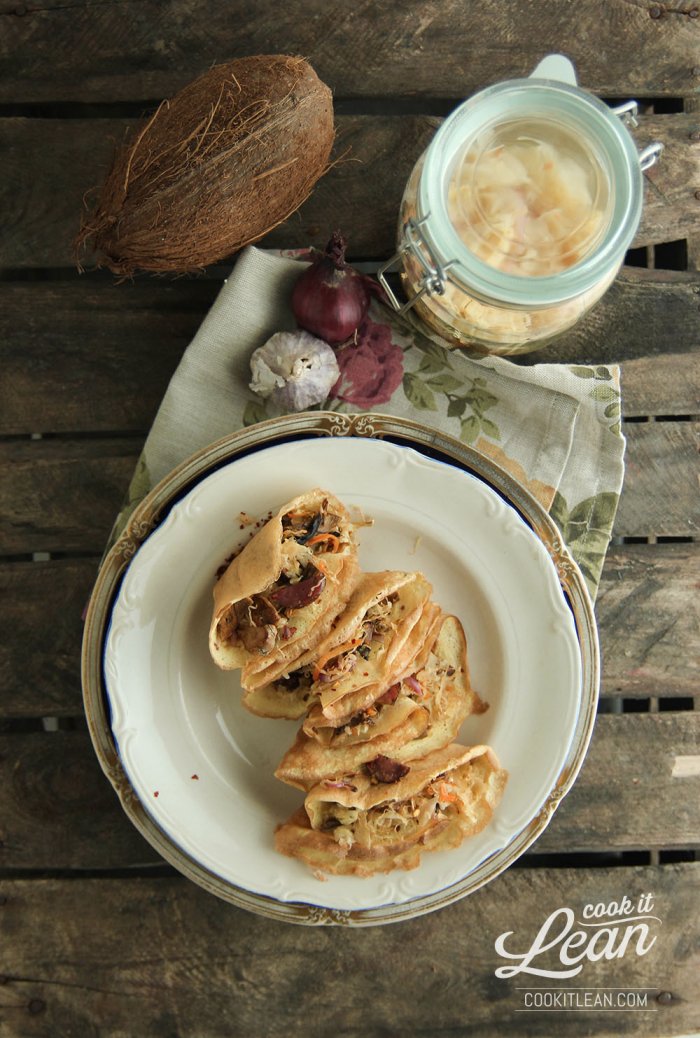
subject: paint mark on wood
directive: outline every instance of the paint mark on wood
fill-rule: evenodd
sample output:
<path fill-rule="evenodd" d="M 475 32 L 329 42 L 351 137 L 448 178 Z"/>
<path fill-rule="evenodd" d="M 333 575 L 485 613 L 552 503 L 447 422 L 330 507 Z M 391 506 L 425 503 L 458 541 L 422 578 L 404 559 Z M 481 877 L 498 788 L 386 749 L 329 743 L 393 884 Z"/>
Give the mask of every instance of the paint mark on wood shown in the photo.
<path fill-rule="evenodd" d="M 674 760 L 672 771 L 672 778 L 682 778 L 695 777 L 700 775 L 700 755 L 688 755 L 686 756 L 677 756 Z"/>

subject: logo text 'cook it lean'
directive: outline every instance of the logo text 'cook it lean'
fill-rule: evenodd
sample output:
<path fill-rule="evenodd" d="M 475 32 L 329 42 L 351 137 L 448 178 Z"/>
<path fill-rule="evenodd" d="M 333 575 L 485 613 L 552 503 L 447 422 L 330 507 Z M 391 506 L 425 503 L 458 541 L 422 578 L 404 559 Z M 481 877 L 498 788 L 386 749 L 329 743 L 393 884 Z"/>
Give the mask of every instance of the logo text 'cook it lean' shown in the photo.
<path fill-rule="evenodd" d="M 629 951 L 639 956 L 646 955 L 656 942 L 656 935 L 651 935 L 651 925 L 662 921 L 652 913 L 653 893 L 644 893 L 632 899 L 626 895 L 619 901 L 593 903 L 584 905 L 581 920 L 577 921 L 573 909 L 566 907 L 558 908 L 545 920 L 530 947 L 521 953 L 506 948 L 506 942 L 513 946 L 514 930 L 503 933 L 495 940 L 495 949 L 498 955 L 517 964 L 498 967 L 494 972 L 498 978 L 507 979 L 522 973 L 553 978 L 571 978 L 580 973 L 586 960 L 591 961 L 621 959 Z M 547 969 L 532 964 L 538 957 L 557 948 L 561 968 Z"/>

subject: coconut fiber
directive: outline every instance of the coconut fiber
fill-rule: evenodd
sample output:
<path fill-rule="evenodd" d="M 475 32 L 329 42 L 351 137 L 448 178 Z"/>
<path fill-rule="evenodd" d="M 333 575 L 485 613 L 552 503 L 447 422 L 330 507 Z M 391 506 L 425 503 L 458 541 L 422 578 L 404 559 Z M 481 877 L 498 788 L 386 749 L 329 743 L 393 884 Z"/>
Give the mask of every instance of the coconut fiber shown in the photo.
<path fill-rule="evenodd" d="M 175 273 L 194 271 L 221 260 L 258 239 L 293 213 L 307 198 L 319 177 L 327 170 L 334 137 L 332 93 L 303 58 L 273 55 L 246 57 L 213 67 L 159 107 L 154 114 L 129 136 L 116 155 L 93 213 L 85 216 L 75 244 L 78 262 L 92 247 L 98 266 L 105 266 L 118 275 L 129 276 L 138 270 Z"/>

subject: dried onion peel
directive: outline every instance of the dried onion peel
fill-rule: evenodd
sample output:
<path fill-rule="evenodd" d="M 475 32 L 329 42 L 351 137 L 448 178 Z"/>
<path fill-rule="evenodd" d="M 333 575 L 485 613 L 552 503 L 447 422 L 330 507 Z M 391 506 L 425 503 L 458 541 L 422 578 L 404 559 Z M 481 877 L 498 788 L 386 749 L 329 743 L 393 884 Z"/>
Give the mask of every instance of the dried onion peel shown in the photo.
<path fill-rule="evenodd" d="M 303 58 L 280 55 L 263 55 L 243 58 L 213 67 L 169 100 L 164 101 L 150 119 L 129 137 L 116 155 L 93 213 L 85 216 L 75 243 L 77 262 L 91 245 L 97 254 L 97 264 L 127 277 L 138 270 L 179 273 L 197 270 L 222 259 L 260 238 L 290 216 L 307 198 L 319 177 L 327 170 L 334 137 L 332 93 Z"/>

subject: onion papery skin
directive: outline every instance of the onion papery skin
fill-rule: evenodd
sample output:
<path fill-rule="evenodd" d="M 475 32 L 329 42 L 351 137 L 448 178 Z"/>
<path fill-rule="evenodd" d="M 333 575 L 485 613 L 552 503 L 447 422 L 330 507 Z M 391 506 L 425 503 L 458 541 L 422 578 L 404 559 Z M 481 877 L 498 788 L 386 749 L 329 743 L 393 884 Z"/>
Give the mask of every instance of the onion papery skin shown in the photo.
<path fill-rule="evenodd" d="M 345 262 L 345 242 L 339 232 L 335 232 L 323 254 L 319 255 L 300 276 L 294 286 L 291 303 L 295 319 L 300 327 L 331 345 L 339 345 L 347 341 L 359 327 L 369 307 L 370 295 L 363 276 Z"/>

